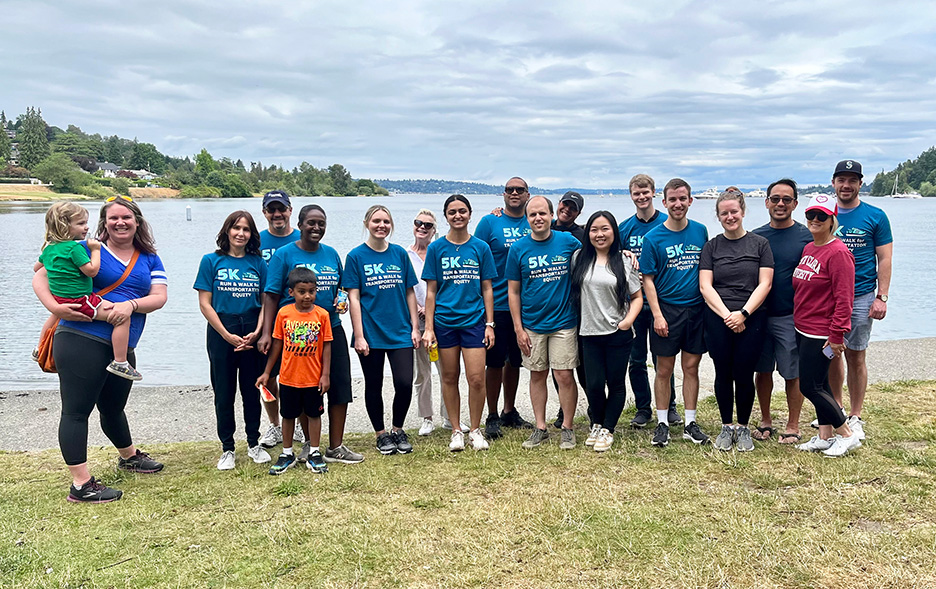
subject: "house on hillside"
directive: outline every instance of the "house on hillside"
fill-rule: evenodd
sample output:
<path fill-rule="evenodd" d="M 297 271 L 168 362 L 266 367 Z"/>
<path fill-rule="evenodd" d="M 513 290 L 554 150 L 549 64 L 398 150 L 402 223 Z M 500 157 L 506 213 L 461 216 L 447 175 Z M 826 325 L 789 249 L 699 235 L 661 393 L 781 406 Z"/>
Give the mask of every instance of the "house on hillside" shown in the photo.
<path fill-rule="evenodd" d="M 139 170 L 124 170 L 131 173 L 137 178 L 144 180 L 151 180 L 157 177 L 157 175 L 144 169 Z"/>
<path fill-rule="evenodd" d="M 6 132 L 8 138 L 12 140 L 15 139 L 16 135 L 17 134 L 15 130 L 11 129 L 7 129 Z"/>
<path fill-rule="evenodd" d="M 116 178 L 116 172 L 120 170 L 120 167 L 116 165 L 109 162 L 99 162 L 96 167 L 96 171 L 102 171 L 103 177 L 108 178 Z"/>

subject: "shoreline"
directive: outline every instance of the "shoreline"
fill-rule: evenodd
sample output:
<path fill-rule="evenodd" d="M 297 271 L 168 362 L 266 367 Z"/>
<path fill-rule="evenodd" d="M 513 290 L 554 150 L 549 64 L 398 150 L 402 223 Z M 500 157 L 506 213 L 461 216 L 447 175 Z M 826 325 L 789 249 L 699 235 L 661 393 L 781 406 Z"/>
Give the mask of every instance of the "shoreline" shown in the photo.
<path fill-rule="evenodd" d="M 209 385 L 154 386 L 136 385 L 131 392 L 127 413 L 135 443 L 140 445 L 189 441 L 217 441 L 213 404 L 213 393 Z M 0 420 L 6 427 L 0 428 L 0 451 L 30 451 L 56 448 L 58 423 L 61 406 L 58 390 L 54 389 L 0 391 Z M 936 364 L 925 361 L 936 356 L 936 337 L 872 342 L 868 350 L 869 384 L 905 380 L 936 380 Z M 355 378 L 352 385 L 354 401 L 348 411 L 346 429 L 348 433 L 370 433 L 372 429 L 363 402 L 363 379 Z M 517 398 L 517 407 L 526 419 L 533 419 L 528 391 L 529 373 L 522 369 Z M 711 396 L 714 373 L 711 361 L 706 354 L 700 365 L 700 399 Z M 108 446 L 109 442 L 100 430 L 98 417 L 91 415 L 89 431 L 89 446 Z M 416 430 L 422 421 L 413 398 L 404 427 L 417 439 Z M 441 426 L 441 418 L 437 412 L 441 401 L 438 374 L 433 377 L 433 405 L 437 429 Z M 391 378 L 385 375 L 384 390 L 385 419 L 388 423 L 393 390 Z M 547 421 L 551 423 L 558 409 L 558 400 L 551 386 L 547 407 Z M 467 420 L 467 386 L 462 374 L 462 419 Z M 580 387 L 576 415 L 584 415 L 587 407 L 585 396 Z M 238 431 L 235 437 L 239 441 L 244 439 L 242 414 L 236 402 Z M 774 394 L 783 394 L 783 380 L 775 373 Z M 802 415 L 807 424 L 814 412 L 808 401 Z M 633 396 L 628 383 L 627 408 L 633 407 Z M 677 368 L 677 393 L 681 402 L 680 373 Z M 261 419 L 261 434 L 266 429 L 268 422 L 264 413 Z M 322 432 L 327 433 L 327 413 L 323 418 Z M 703 415 L 702 420 L 711 421 L 715 415 Z"/>

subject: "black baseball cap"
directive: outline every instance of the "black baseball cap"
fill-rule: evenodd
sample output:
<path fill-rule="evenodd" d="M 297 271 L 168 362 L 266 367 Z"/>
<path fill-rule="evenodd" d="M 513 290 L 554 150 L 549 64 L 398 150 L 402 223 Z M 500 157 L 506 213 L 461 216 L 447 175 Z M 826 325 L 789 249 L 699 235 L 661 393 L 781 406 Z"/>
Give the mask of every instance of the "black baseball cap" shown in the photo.
<path fill-rule="evenodd" d="M 852 173 L 857 174 L 859 178 L 863 178 L 862 167 L 860 163 L 854 160 L 843 160 L 838 163 L 833 174 L 833 178 L 842 173 Z"/>
<path fill-rule="evenodd" d="M 285 191 L 279 190 L 274 190 L 266 193 L 263 198 L 262 204 L 262 208 L 266 209 L 270 203 L 277 202 L 291 209 L 291 205 L 289 196 Z"/>
<path fill-rule="evenodd" d="M 577 192 L 573 191 L 567 191 L 559 200 L 559 202 L 569 202 L 573 204 L 578 212 L 582 211 L 584 204 L 584 200 L 581 194 Z"/>

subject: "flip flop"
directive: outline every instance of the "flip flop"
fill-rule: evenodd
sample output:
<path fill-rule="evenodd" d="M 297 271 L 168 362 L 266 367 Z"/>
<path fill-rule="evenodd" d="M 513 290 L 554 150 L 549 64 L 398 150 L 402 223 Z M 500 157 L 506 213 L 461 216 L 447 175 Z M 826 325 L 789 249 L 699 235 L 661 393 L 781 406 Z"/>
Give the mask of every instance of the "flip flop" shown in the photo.
<path fill-rule="evenodd" d="M 783 444 L 794 444 L 800 442 L 802 438 L 801 434 L 793 433 L 780 433 L 778 443 Z M 792 441 L 785 441 L 790 440 Z"/>
<path fill-rule="evenodd" d="M 766 426 L 764 427 L 756 427 L 756 433 L 752 432 L 752 436 L 755 440 L 762 441 L 769 441 L 771 437 L 776 431 L 773 427 Z"/>

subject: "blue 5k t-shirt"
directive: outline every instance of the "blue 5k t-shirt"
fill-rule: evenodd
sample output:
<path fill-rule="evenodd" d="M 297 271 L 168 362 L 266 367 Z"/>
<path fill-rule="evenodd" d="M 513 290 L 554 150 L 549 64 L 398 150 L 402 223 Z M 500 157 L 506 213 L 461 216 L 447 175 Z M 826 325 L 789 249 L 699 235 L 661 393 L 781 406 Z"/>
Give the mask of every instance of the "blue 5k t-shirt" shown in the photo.
<path fill-rule="evenodd" d="M 414 287 L 418 281 L 406 250 L 398 245 L 390 243 L 386 251 L 378 252 L 364 243 L 350 251 L 346 258 L 343 286 L 347 289 L 359 289 L 362 320 L 364 336 L 369 346 L 375 349 L 396 349 L 412 347 L 412 326 L 406 298 L 408 288 Z"/>
<path fill-rule="evenodd" d="M 507 295 L 507 279 L 505 275 L 505 271 L 509 249 L 514 243 L 531 232 L 526 216 L 512 217 L 506 214 L 498 216 L 490 214 L 483 217 L 476 228 L 474 235 L 489 245 L 497 269 L 498 275 L 492 282 L 494 297 L 494 311 L 509 311 L 509 305 Z"/>
<path fill-rule="evenodd" d="M 334 301 L 342 280 L 342 264 L 339 254 L 331 247 L 321 243 L 315 252 L 304 251 L 294 242 L 277 250 L 270 260 L 264 292 L 280 294 L 279 308 L 294 302 L 294 298 L 289 295 L 288 276 L 291 270 L 298 267 L 305 267 L 312 270 L 316 275 L 317 280 L 316 305 L 328 311 L 332 328 L 338 326 L 341 322 L 335 308 Z"/>
<path fill-rule="evenodd" d="M 862 202 L 856 207 L 849 209 L 839 207 L 837 216 L 840 226 L 836 233 L 852 253 L 854 257 L 856 270 L 855 283 L 855 295 L 860 296 L 875 290 L 877 279 L 877 264 L 875 248 L 892 243 L 893 239 L 889 221 L 884 211 L 877 207 Z"/>
<path fill-rule="evenodd" d="M 241 315 L 259 310 L 261 306 L 261 293 L 265 285 L 267 265 L 259 255 L 246 255 L 240 258 L 215 252 L 204 255 L 201 261 L 194 285 L 194 289 L 211 293 L 211 306 L 219 314 Z"/>
<path fill-rule="evenodd" d="M 299 229 L 294 229 L 292 233 L 286 236 L 276 236 L 270 233 L 269 230 L 262 230 L 259 235 L 261 244 L 260 249 L 263 260 L 268 264 L 277 250 L 289 244 L 294 243 L 300 239 L 300 233 Z"/>
<path fill-rule="evenodd" d="M 530 235 L 513 244 L 509 251 L 506 270 L 507 280 L 520 282 L 521 318 L 524 327 L 536 333 L 544 334 L 577 326 L 578 318 L 571 300 L 571 283 L 570 268 L 572 255 L 582 244 L 570 233 L 552 231 L 549 238 L 543 241 L 535 241 Z"/>
<path fill-rule="evenodd" d="M 649 220 L 645 221 L 638 218 L 636 214 L 630 217 L 619 224 L 619 229 L 620 237 L 623 249 L 629 250 L 639 259 L 641 254 L 644 237 L 650 230 L 660 225 L 667 219 L 667 215 L 659 211 L 655 211 L 654 215 Z"/>
<path fill-rule="evenodd" d="M 484 314 L 484 305 L 481 286 L 483 280 L 493 280 L 498 275 L 490 248 L 487 244 L 476 237 L 470 237 L 466 243 L 457 246 L 444 237 L 428 245 L 422 276 L 423 281 L 437 281 L 436 290 L 434 323 L 450 329 L 460 329 L 475 326 Z"/>
<path fill-rule="evenodd" d="M 642 274 L 652 276 L 658 300 L 671 305 L 695 305 L 703 301 L 699 285 L 699 265 L 702 248 L 708 240 L 708 233 L 705 225 L 689 219 L 687 227 L 680 231 L 672 231 L 662 224 L 649 231 L 644 237 L 639 264 Z"/>

